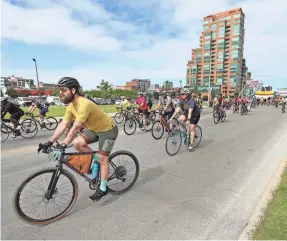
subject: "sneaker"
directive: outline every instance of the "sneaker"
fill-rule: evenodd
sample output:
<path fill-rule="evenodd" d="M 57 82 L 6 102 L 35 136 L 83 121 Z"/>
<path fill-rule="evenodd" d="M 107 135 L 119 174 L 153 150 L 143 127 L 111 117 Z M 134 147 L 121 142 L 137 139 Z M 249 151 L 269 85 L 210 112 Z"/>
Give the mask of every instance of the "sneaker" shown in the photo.
<path fill-rule="evenodd" d="M 93 195 L 88 198 L 93 201 L 97 201 L 101 199 L 103 197 L 108 194 L 108 187 L 106 191 L 107 192 L 104 192 L 99 188 Z"/>
<path fill-rule="evenodd" d="M 190 145 L 189 143 L 188 150 L 191 151 L 192 151 L 193 147 L 194 149 L 193 145 Z"/>

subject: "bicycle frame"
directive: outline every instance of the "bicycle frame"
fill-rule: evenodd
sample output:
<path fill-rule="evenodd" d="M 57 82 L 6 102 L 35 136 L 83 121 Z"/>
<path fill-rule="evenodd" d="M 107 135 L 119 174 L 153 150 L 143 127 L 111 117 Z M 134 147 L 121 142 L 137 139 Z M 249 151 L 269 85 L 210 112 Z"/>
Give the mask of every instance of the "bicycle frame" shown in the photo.
<path fill-rule="evenodd" d="M 77 169 L 71 165 L 66 161 L 64 159 L 65 156 L 77 155 L 81 155 L 94 154 L 98 153 L 98 151 L 94 151 L 92 152 L 79 152 L 67 153 L 63 153 L 60 160 L 58 162 L 56 166 L 57 168 L 57 172 L 54 173 L 49 184 L 48 189 L 48 193 L 47 199 L 52 198 L 53 193 L 51 193 L 51 190 L 54 190 L 55 188 L 60 175 L 59 174 L 62 170 L 64 165 L 82 177 L 87 181 L 90 183 L 97 184 L 100 179 L 100 174 L 99 176 L 100 170 L 100 168 L 99 168 L 97 177 L 93 179 L 90 178 L 85 174 L 81 172 Z M 89 168 L 89 172 L 86 174 L 90 174 L 91 169 L 93 161 L 91 161 Z M 114 169 L 116 169 L 116 167 L 114 163 L 110 161 L 109 162 Z M 113 179 L 114 174 L 110 176 L 107 181 L 109 181 Z M 100 162 L 99 165 L 100 167 Z"/>

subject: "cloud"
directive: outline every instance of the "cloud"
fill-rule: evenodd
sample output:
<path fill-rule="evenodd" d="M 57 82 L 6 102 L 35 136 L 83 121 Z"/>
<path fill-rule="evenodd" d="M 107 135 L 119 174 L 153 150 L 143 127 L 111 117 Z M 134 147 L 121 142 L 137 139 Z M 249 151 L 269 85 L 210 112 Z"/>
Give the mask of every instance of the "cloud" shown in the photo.
<path fill-rule="evenodd" d="M 287 53 L 287 47 L 285 41 L 287 34 L 286 28 L 287 22 L 286 14 L 287 6 L 285 0 L 244 0 L 239 2 L 227 0 L 208 0 L 200 2 L 193 0 L 161 0 L 139 1 L 126 0 L 120 1 L 103 1 L 51 0 L 17 0 L 18 5 L 4 2 L 2 34 L 5 42 L 11 39 L 27 43 L 31 49 L 35 45 L 47 45 L 68 46 L 72 51 L 76 50 L 95 55 L 104 53 L 105 58 L 83 66 L 77 66 L 59 71 L 43 67 L 41 76 L 45 79 L 53 81 L 64 75 L 74 75 L 82 79 L 86 88 L 91 87 L 104 78 L 116 84 L 124 83 L 132 78 L 151 78 L 154 83 L 161 83 L 164 79 L 185 80 L 187 62 L 191 57 L 191 49 L 199 47 L 199 38 L 202 31 L 203 17 L 218 12 L 241 7 L 246 14 L 245 23 L 245 38 L 244 55 L 247 60 L 247 64 L 254 77 L 275 85 L 287 85 L 284 72 L 287 62 L 284 57 Z M 13 60 L 9 59 L 10 65 L 5 71 L 11 71 L 20 75 L 34 76 L 33 71 L 22 69 L 14 70 L 10 68 Z M 91 81 L 97 80 L 93 85 Z"/>

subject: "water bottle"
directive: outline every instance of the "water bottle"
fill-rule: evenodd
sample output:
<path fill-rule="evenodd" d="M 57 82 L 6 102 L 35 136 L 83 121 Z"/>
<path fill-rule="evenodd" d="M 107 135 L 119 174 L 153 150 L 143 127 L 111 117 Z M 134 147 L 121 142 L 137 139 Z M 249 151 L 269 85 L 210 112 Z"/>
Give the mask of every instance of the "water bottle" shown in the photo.
<path fill-rule="evenodd" d="M 98 156 L 97 154 L 94 154 L 93 159 L 92 175 L 92 177 L 93 179 L 97 177 L 98 171 L 99 169 Z"/>

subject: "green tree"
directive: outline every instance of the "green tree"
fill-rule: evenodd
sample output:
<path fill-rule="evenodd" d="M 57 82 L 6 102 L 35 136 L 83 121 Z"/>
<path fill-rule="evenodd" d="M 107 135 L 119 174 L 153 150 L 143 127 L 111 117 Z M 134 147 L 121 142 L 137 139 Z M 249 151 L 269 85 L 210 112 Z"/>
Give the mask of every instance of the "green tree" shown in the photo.
<path fill-rule="evenodd" d="M 59 96 L 60 95 L 60 91 L 61 90 L 57 89 L 53 91 L 55 92 L 52 93 L 52 96 Z"/>
<path fill-rule="evenodd" d="M 102 90 L 102 98 L 110 98 L 112 93 L 112 86 L 109 82 L 102 79 L 100 85 L 97 86 L 97 87 L 101 92 Z"/>

